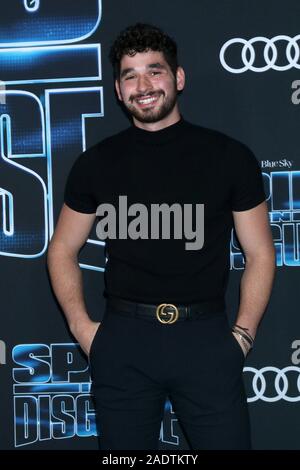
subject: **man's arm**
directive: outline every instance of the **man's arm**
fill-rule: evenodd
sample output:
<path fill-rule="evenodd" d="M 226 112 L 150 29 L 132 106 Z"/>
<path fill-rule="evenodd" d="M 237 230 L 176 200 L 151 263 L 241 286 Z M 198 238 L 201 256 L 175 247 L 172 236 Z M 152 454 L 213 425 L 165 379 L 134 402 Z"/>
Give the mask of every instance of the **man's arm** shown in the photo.
<path fill-rule="evenodd" d="M 88 314 L 84 300 L 82 282 L 82 276 L 78 261 L 78 254 L 80 249 L 86 241 L 92 227 L 96 214 L 88 214 L 80 213 L 71 209 L 64 203 L 61 211 L 55 231 L 50 243 L 48 251 L 48 267 L 53 288 L 56 296 L 64 312 L 72 333 L 80 344 L 85 353 L 88 354 L 92 340 L 100 323 L 92 321 Z"/>
<path fill-rule="evenodd" d="M 245 256 L 246 266 L 241 281 L 240 304 L 235 324 L 247 329 L 246 331 L 254 338 L 259 324 L 269 300 L 274 279 L 276 262 L 275 250 L 269 223 L 267 204 L 264 202 L 254 208 L 246 211 L 233 212 L 234 223 L 237 236 Z"/>

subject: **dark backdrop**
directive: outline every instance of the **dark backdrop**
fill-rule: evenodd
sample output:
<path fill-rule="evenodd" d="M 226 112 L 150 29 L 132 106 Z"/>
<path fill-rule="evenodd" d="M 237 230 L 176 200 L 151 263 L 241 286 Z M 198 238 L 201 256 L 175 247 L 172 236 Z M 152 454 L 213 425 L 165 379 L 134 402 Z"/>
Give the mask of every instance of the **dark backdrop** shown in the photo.
<path fill-rule="evenodd" d="M 89 378 L 86 361 L 73 341 L 51 290 L 45 264 L 48 241 L 52 234 L 62 202 L 64 183 L 72 162 L 83 149 L 130 125 L 115 98 L 111 69 L 107 56 L 110 44 L 121 29 L 137 21 L 149 22 L 162 27 L 178 41 L 180 62 L 187 74 L 186 88 L 180 98 L 181 112 L 187 120 L 222 131 L 244 142 L 255 152 L 263 170 L 274 239 L 277 251 L 277 276 L 271 300 L 257 336 L 255 347 L 245 363 L 244 374 L 251 416 L 254 449 L 299 449 L 300 354 L 298 301 L 299 282 L 300 160 L 298 147 L 300 66 L 298 37 L 300 6 L 296 0 L 269 0 L 185 1 L 173 0 L 144 2 L 133 0 L 81 0 L 23 1 L 11 0 L 2 8 L 0 20 L 0 127 L 1 131 L 0 188 L 1 315 L 0 326 L 0 449 L 93 449 L 97 447 L 92 400 L 89 394 Z M 103 283 L 104 250 L 93 232 L 80 258 L 83 271 L 86 298 L 91 316 L 100 320 L 104 308 Z M 243 258 L 233 238 L 230 250 L 232 266 L 228 291 L 228 310 L 233 318 L 237 311 L 239 282 L 243 271 Z M 168 449 L 187 449 L 175 416 L 168 402 L 161 433 L 161 447 Z"/>

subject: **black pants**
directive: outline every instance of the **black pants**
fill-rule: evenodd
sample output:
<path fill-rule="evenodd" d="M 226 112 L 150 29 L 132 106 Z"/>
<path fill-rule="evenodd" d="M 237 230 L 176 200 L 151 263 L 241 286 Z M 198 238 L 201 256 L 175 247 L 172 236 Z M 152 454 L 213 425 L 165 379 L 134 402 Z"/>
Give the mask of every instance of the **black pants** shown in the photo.
<path fill-rule="evenodd" d="M 242 377 L 244 358 L 243 352 L 230 330 L 225 312 L 205 314 L 201 313 L 197 319 L 182 321 L 169 325 L 162 324 L 157 320 L 131 316 L 127 313 L 113 310 L 108 304 L 104 317 L 91 346 L 90 361 L 92 380 L 92 390 L 95 399 L 100 439 L 100 449 L 105 450 L 158 450 L 159 432 L 164 413 L 165 400 L 168 396 L 192 450 L 213 449 L 251 449 L 248 412 Z"/>

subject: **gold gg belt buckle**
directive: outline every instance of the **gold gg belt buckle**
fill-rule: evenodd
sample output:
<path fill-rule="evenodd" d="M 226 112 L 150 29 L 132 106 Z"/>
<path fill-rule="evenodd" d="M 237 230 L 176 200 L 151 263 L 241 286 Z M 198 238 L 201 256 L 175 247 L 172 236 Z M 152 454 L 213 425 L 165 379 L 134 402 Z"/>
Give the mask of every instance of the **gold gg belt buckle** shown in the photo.
<path fill-rule="evenodd" d="M 172 324 L 176 322 L 179 316 L 179 312 L 177 307 L 175 305 L 171 304 L 164 303 L 159 305 L 156 309 L 156 316 L 159 321 L 160 322 L 164 324 Z M 169 316 L 169 319 L 164 317 Z"/>

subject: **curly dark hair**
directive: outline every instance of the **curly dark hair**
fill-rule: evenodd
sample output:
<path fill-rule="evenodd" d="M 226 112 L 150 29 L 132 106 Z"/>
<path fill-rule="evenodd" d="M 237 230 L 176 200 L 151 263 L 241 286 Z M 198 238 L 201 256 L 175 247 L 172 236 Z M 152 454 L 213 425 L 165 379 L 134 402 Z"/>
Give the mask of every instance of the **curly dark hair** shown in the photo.
<path fill-rule="evenodd" d="M 150 50 L 162 52 L 166 61 L 170 67 L 175 77 L 178 65 L 177 52 L 177 46 L 176 42 L 159 28 L 149 24 L 141 23 L 136 23 L 136 24 L 128 27 L 122 31 L 112 45 L 110 50 L 109 57 L 112 64 L 115 78 L 119 79 L 120 75 L 120 63 L 123 56 L 126 55 L 134 56 L 137 52 L 146 52 Z"/>

